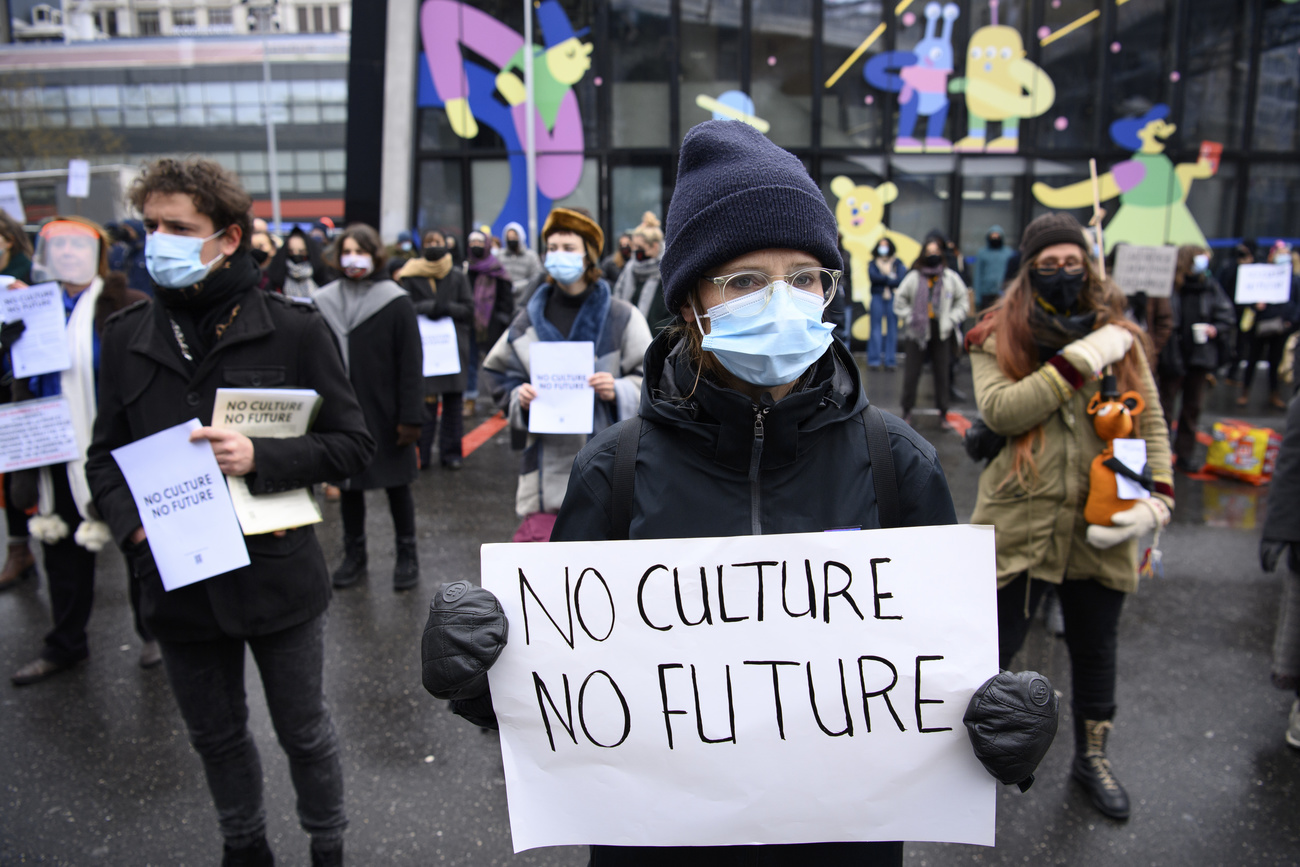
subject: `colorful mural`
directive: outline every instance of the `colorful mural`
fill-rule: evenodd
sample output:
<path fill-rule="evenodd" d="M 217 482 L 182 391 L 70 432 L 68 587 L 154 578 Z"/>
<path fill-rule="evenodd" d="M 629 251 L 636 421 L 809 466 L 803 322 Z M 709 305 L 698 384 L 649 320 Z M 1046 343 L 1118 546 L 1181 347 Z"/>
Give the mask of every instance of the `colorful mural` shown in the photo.
<path fill-rule="evenodd" d="M 1166 120 L 1170 107 L 1158 103 L 1142 116 L 1115 121 L 1110 128 L 1111 139 L 1119 146 L 1134 151 L 1132 158 L 1117 164 L 1099 178 L 1100 202 L 1105 202 L 1118 197 L 1121 205 L 1104 229 L 1106 253 L 1110 252 L 1117 243 L 1145 246 L 1159 246 L 1167 244 L 1207 246 L 1206 240 L 1185 202 L 1193 180 L 1211 178 L 1218 168 L 1211 148 L 1202 148 L 1202 155 L 1197 161 L 1175 165 L 1164 152 L 1167 141 L 1178 128 Z M 1092 181 L 1083 181 L 1061 188 L 1052 188 L 1041 182 L 1035 183 L 1032 189 L 1035 199 L 1050 208 L 1081 208 L 1093 205 Z"/>
<path fill-rule="evenodd" d="M 924 38 L 918 42 L 912 51 L 892 51 L 876 55 L 864 66 L 863 75 L 868 83 L 881 90 L 897 93 L 900 111 L 898 133 L 894 147 L 895 151 L 904 153 L 929 152 L 951 152 L 952 144 L 943 134 L 949 107 L 948 78 L 954 71 L 952 36 L 954 23 L 961 13 L 955 2 L 944 6 L 932 1 L 925 8 L 926 25 Z M 918 116 L 928 118 L 924 143 L 913 136 Z M 936 35 L 938 21 L 943 18 L 942 34 Z"/>
<path fill-rule="evenodd" d="M 968 134 L 953 147 L 958 152 L 1016 153 L 1019 146 L 1019 123 L 1022 118 L 1040 116 L 1050 109 L 1055 100 L 1055 87 L 1049 76 L 1033 62 L 1027 59 L 1020 33 L 1012 27 L 997 24 L 997 0 L 990 0 L 994 24 L 976 30 L 970 38 L 967 50 L 966 77 L 954 79 L 949 86 L 950 93 L 965 93 L 968 121 Z M 1000 123 L 1000 137 L 986 141 L 986 128 L 989 121 Z"/>
<path fill-rule="evenodd" d="M 865 341 L 870 333 L 870 284 L 868 268 L 874 254 L 874 248 L 882 237 L 887 237 L 894 243 L 898 260 L 910 264 L 920 253 L 921 245 L 910 237 L 888 229 L 883 223 L 884 207 L 898 197 L 896 185 L 887 182 L 876 187 L 857 185 L 847 176 L 838 176 L 831 181 L 831 193 L 837 197 L 835 212 L 843 247 L 848 254 L 852 309 L 851 333 L 855 339 Z"/>
<path fill-rule="evenodd" d="M 425 0 L 420 11 L 422 46 L 417 104 L 421 107 L 443 107 L 454 134 L 469 140 L 478 136 L 481 123 L 501 136 L 509 154 L 510 188 L 504 205 L 492 224 L 493 233 L 500 237 L 507 222 L 527 222 L 524 44 L 522 35 L 466 2 L 455 0 Z M 579 40 L 588 30 L 575 31 L 557 0 L 544 0 L 534 8 L 546 46 L 533 46 L 537 199 L 539 226 L 549 213 L 553 202 L 571 194 L 580 182 L 583 168 L 584 132 L 577 97 L 572 89 L 590 69 L 592 45 Z M 491 64 L 490 68 L 477 61 L 481 59 Z"/>

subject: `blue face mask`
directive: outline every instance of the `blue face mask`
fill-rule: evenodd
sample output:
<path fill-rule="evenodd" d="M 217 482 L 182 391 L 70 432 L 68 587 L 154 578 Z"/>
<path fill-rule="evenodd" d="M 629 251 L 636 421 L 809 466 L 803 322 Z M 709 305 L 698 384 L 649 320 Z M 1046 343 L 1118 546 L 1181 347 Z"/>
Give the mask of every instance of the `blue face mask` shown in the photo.
<path fill-rule="evenodd" d="M 703 337 L 702 348 L 713 353 L 724 368 L 744 382 L 763 387 L 772 387 L 793 382 L 824 354 L 831 342 L 834 325 L 821 321 L 823 300 L 815 294 L 792 289 L 782 280 L 772 286 L 773 297 L 761 311 L 752 316 L 737 315 L 722 304 L 708 309 L 711 331 Z M 750 304 L 761 304 L 765 293 L 756 291 Z M 738 309 L 738 304 L 731 304 L 733 312 Z M 697 314 L 697 326 L 703 331 Z"/>
<path fill-rule="evenodd" d="M 145 249 L 146 267 L 154 282 L 165 288 L 182 288 L 190 286 L 202 280 L 225 255 L 220 254 L 208 263 L 201 262 L 201 251 L 204 243 L 223 234 L 225 228 L 206 238 L 199 238 L 169 234 L 158 231 L 151 232 L 146 236 Z"/>
<path fill-rule="evenodd" d="M 570 285 L 576 282 L 582 275 L 584 271 L 584 254 L 579 252 L 551 251 L 547 253 L 544 265 L 545 269 L 551 276 L 564 285 Z"/>

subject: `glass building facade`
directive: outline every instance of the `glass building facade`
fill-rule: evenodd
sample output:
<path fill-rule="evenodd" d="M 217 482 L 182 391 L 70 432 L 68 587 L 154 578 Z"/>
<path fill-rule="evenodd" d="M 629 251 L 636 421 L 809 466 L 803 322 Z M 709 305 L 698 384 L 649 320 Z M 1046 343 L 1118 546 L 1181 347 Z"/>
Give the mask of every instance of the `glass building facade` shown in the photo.
<path fill-rule="evenodd" d="M 874 220 L 916 241 L 937 228 L 973 255 L 994 223 L 1014 239 L 1034 216 L 1052 208 L 1073 210 L 1085 223 L 1092 213 L 1088 160 L 1095 158 L 1108 219 L 1135 202 L 1162 201 L 1177 213 L 1158 238 L 1115 226 L 1126 242 L 1178 243 L 1183 209 L 1213 245 L 1240 237 L 1300 236 L 1300 4 L 1278 0 L 975 0 L 944 4 L 905 0 L 547 0 L 537 6 L 536 65 L 545 66 L 576 45 L 590 47 L 590 67 L 567 88 L 554 119 L 539 112 L 541 211 L 553 204 L 586 207 L 613 234 L 635 226 L 646 209 L 664 216 L 671 194 L 681 138 L 691 126 L 714 117 L 740 117 L 801 158 L 833 208 L 849 186 L 878 205 Z M 524 6 L 515 0 L 425 0 L 422 6 L 412 225 L 457 231 L 519 217 L 522 135 L 493 113 L 514 106 L 508 72 L 518 70 Z M 448 116 L 449 100 L 479 117 L 476 131 L 455 129 Z M 445 57 L 458 48 L 467 84 L 456 84 Z M 564 180 L 545 183 L 562 160 Z M 1132 210 L 1122 225 L 1139 224 Z"/>

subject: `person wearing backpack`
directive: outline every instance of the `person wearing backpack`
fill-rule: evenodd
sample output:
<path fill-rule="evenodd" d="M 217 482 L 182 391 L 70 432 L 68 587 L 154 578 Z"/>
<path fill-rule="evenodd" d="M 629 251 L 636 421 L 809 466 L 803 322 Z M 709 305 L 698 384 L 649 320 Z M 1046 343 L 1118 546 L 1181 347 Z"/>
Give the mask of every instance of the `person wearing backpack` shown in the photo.
<path fill-rule="evenodd" d="M 660 264 L 665 305 L 677 318 L 646 350 L 639 414 L 595 436 L 577 457 L 551 539 L 559 542 L 737 536 L 957 523 L 948 485 L 933 447 L 896 417 L 869 406 L 856 363 L 822 320 L 822 311 L 834 296 L 842 270 L 835 218 L 799 160 L 745 124 L 712 120 L 694 128 L 683 141 L 678 181 L 666 221 L 665 252 Z M 669 864 L 902 865 L 902 842 L 820 842 L 770 847 L 591 847 L 591 866 Z M 431 652 L 439 647 L 473 648 L 479 671 L 491 664 L 505 640 L 493 595 L 481 588 L 451 585 L 435 599 L 425 637 L 424 685 L 436 698 L 455 695 L 457 661 Z M 996 710 L 1016 741 L 1003 755 L 1020 758 L 1050 744 L 1051 734 L 1028 724 L 1014 705 Z M 486 684 L 477 694 L 460 693 L 451 708 L 476 723 L 496 725 Z M 1013 689 L 1021 675 L 1002 672 L 980 689 Z M 991 758 L 985 766 L 1004 782 L 1026 783 L 1022 774 L 1008 780 Z"/>

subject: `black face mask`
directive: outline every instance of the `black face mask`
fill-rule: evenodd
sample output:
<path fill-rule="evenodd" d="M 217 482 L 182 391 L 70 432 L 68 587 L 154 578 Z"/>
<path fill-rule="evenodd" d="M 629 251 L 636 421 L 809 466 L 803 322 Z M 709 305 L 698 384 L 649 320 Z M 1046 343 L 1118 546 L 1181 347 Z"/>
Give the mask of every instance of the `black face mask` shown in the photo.
<path fill-rule="evenodd" d="M 423 248 L 422 255 L 425 260 L 433 262 L 441 259 L 448 254 L 448 248 L 444 246 L 431 246 Z"/>
<path fill-rule="evenodd" d="M 642 249 L 639 249 L 634 251 L 636 261 L 644 261 L 648 258 L 648 254 L 646 250 Z"/>
<path fill-rule="evenodd" d="M 268 258 L 268 253 L 264 250 L 254 248 L 250 249 L 250 254 L 255 264 L 260 266 L 266 262 Z"/>
<path fill-rule="evenodd" d="M 1003 245 L 1003 238 L 999 236 L 997 237 L 989 237 L 988 242 L 991 249 L 1000 249 Z"/>
<path fill-rule="evenodd" d="M 628 260 L 632 258 L 633 252 L 631 246 L 620 246 L 619 250 L 624 260 Z"/>
<path fill-rule="evenodd" d="M 1030 284 L 1034 291 L 1058 313 L 1063 314 L 1073 313 L 1083 287 L 1086 272 L 1082 271 L 1077 274 L 1070 274 L 1060 268 L 1052 275 L 1045 275 L 1037 268 L 1029 270 Z"/>
<path fill-rule="evenodd" d="M 474 245 L 469 247 L 469 254 L 471 258 L 478 259 L 484 257 L 486 251 L 483 246 Z"/>
<path fill-rule="evenodd" d="M 520 242 L 517 240 L 507 240 L 506 243 L 508 251 L 513 254 L 519 252 L 520 246 Z"/>
<path fill-rule="evenodd" d="M 302 264 L 308 260 L 308 256 L 305 254 L 290 254 L 288 258 L 292 262 L 296 264 Z"/>
<path fill-rule="evenodd" d="M 943 263 L 943 256 L 935 254 L 928 254 L 923 256 L 921 261 L 924 266 L 929 267 L 934 267 Z"/>

